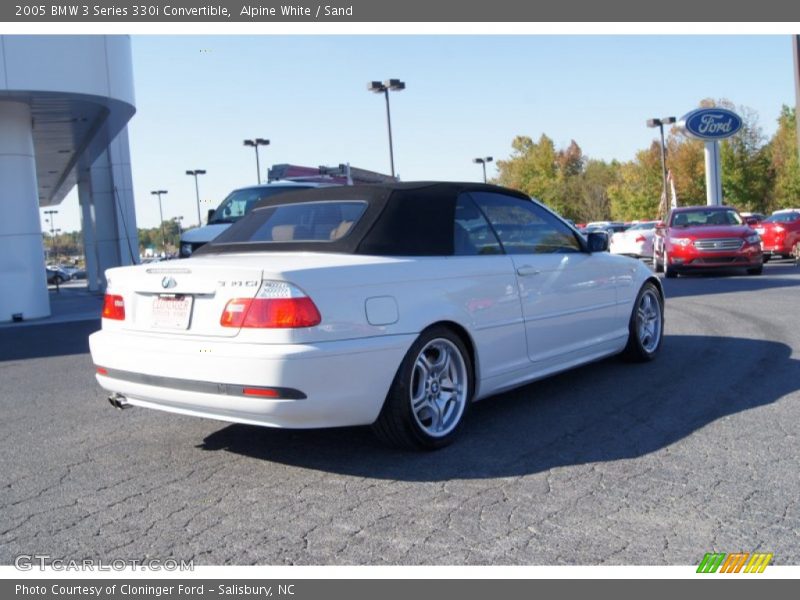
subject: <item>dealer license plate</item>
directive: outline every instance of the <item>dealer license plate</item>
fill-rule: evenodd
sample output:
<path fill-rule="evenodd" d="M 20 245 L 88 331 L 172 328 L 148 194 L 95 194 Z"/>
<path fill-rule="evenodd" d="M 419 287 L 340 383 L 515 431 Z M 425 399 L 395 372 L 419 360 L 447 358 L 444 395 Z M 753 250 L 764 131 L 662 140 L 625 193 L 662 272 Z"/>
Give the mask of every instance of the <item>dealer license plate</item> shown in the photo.
<path fill-rule="evenodd" d="M 191 316 L 192 303 L 193 297 L 186 295 L 165 296 L 155 296 L 153 300 L 151 316 L 151 327 L 161 329 L 184 330 L 188 329 Z"/>

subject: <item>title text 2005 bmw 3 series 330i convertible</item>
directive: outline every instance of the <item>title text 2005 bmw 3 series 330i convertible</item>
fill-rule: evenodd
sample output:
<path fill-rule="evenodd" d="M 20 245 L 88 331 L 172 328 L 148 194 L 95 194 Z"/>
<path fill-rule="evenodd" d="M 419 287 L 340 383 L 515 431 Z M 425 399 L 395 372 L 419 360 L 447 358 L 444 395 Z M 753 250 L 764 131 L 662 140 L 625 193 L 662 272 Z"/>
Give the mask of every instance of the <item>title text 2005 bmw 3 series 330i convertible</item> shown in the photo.
<path fill-rule="evenodd" d="M 108 285 L 101 330 L 89 338 L 98 381 L 117 406 L 132 405 L 234 422 L 285 428 L 314 428 L 371 424 L 380 438 L 396 446 L 431 449 L 447 445 L 457 435 L 471 402 L 575 366 L 621 352 L 635 361 L 654 359 L 662 343 L 664 299 L 659 281 L 640 261 L 607 253 L 604 233 L 584 237 L 548 209 L 519 192 L 484 184 L 423 182 L 372 186 L 333 187 L 292 192 L 269 199 L 187 260 L 112 269 L 107 272 Z"/>

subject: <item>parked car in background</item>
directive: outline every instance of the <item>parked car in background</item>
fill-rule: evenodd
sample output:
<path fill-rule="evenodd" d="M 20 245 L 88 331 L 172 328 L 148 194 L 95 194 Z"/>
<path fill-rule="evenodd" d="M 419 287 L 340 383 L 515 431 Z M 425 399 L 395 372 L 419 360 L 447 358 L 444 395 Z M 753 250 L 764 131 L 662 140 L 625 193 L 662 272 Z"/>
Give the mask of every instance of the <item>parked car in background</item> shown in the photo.
<path fill-rule="evenodd" d="M 653 240 L 657 221 L 643 221 L 632 225 L 627 229 L 620 232 L 616 232 L 611 236 L 610 243 L 610 252 L 613 254 L 621 254 L 639 258 L 653 259 Z"/>
<path fill-rule="evenodd" d="M 225 421 L 284 428 L 304 428 L 371 425 L 381 439 L 396 446 L 431 449 L 449 444 L 459 431 L 472 402 L 617 352 L 639 362 L 655 358 L 662 343 L 664 301 L 659 279 L 641 262 L 608 253 L 606 234 L 580 235 L 547 207 L 518 192 L 482 183 L 419 183 L 321 188 L 270 197 L 180 265 L 143 265 L 109 269 L 101 330 L 89 338 L 98 383 L 111 393 L 110 401 L 120 408 L 132 405 Z"/>
<path fill-rule="evenodd" d="M 754 224 L 759 223 L 767 217 L 763 213 L 755 212 L 750 212 L 746 211 L 744 212 L 740 212 L 741 217 L 749 224 Z"/>
<path fill-rule="evenodd" d="M 725 206 L 695 206 L 674 208 L 670 212 L 666 223 L 658 223 L 654 240 L 654 262 L 657 273 L 663 271 L 668 278 L 676 277 L 680 273 L 703 270 L 743 268 L 751 275 L 762 274 L 763 260 L 760 235 L 747 225 L 736 210 Z"/>
<path fill-rule="evenodd" d="M 775 212 L 756 226 L 755 229 L 761 237 L 765 263 L 771 258 L 789 258 L 800 254 L 800 209 L 783 209 Z"/>
<path fill-rule="evenodd" d="M 597 222 L 590 222 L 584 227 L 583 232 L 587 233 L 595 231 L 605 231 L 610 238 L 615 233 L 625 231 L 628 227 L 625 223 L 621 222 L 605 221 L 601 221 Z"/>
<path fill-rule="evenodd" d="M 47 283 L 52 285 L 55 284 L 62 284 L 71 279 L 71 275 L 59 266 L 46 266 Z"/>

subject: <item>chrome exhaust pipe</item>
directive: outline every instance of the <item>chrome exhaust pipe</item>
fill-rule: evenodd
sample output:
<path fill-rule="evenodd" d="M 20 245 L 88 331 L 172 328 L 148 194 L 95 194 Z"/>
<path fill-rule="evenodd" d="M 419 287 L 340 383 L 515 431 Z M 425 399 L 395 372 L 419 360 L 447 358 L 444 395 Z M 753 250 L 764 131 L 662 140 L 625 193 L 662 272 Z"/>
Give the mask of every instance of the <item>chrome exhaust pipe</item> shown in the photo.
<path fill-rule="evenodd" d="M 108 397 L 108 400 L 111 405 L 120 410 L 129 408 L 132 406 L 125 397 L 119 394 L 114 393 Z"/>

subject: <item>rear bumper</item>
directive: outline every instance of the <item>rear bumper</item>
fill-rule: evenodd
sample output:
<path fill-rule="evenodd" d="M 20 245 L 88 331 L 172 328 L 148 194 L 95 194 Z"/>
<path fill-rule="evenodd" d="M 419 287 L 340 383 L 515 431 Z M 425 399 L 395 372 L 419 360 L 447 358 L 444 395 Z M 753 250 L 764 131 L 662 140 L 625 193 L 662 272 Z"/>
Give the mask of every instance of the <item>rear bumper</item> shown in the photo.
<path fill-rule="evenodd" d="M 414 335 L 388 336 L 303 345 L 238 343 L 231 340 L 188 340 L 143 334 L 102 330 L 90 336 L 90 349 L 94 364 L 105 369 L 107 373 L 95 375 L 99 385 L 110 392 L 124 396 L 131 405 L 226 421 L 284 428 L 316 428 L 371 424 L 377 418 L 398 367 L 414 339 Z M 248 396 L 241 392 L 246 387 L 292 390 L 288 397 L 271 398 Z"/>
<path fill-rule="evenodd" d="M 617 254 L 630 256 L 638 258 L 653 258 L 653 246 L 640 243 L 618 243 L 610 244 L 610 252 L 613 254 Z"/>
<path fill-rule="evenodd" d="M 792 248 L 783 243 L 777 244 L 766 244 L 766 243 L 762 245 L 762 250 L 765 255 L 772 256 L 790 256 L 792 253 Z"/>

